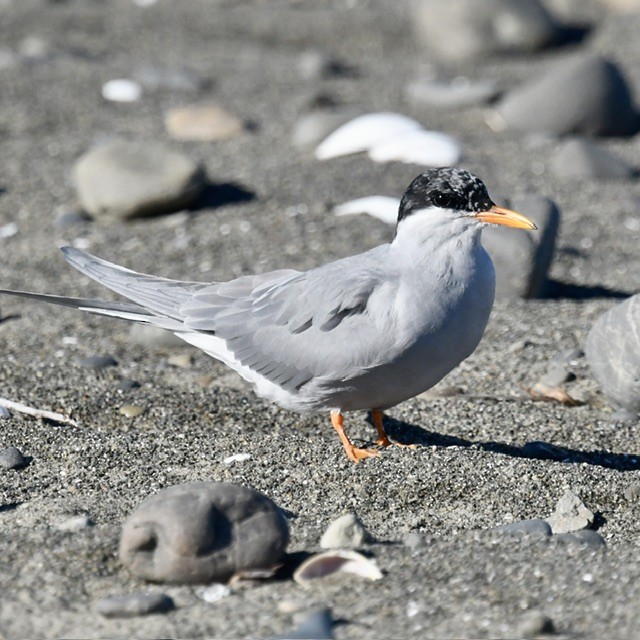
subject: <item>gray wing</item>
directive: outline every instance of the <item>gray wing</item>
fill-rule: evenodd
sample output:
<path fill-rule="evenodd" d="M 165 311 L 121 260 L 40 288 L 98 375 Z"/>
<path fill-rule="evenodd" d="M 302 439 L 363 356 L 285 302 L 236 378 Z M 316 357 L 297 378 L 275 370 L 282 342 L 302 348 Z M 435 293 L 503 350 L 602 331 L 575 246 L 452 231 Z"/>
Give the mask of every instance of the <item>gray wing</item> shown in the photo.
<path fill-rule="evenodd" d="M 287 390 L 294 391 L 314 378 L 328 381 L 349 379 L 378 364 L 388 355 L 387 342 L 389 338 L 382 326 L 384 319 L 371 307 L 379 307 L 379 303 L 372 304 L 385 288 L 393 288 L 392 278 L 379 267 L 384 246 L 367 253 L 337 261 L 304 273 L 293 273 L 252 286 L 243 278 L 226 283 L 213 285 L 199 290 L 180 309 L 186 329 L 209 332 L 222 339 L 237 361 Z"/>

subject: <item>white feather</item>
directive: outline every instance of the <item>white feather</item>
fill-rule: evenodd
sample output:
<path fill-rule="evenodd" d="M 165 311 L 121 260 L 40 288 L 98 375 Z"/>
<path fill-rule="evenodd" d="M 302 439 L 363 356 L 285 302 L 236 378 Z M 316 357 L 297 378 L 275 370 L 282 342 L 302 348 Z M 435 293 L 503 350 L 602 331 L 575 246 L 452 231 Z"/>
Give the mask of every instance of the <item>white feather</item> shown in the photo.
<path fill-rule="evenodd" d="M 363 214 L 367 214 L 382 221 L 387 224 L 392 225 L 396 223 L 400 201 L 399 199 L 393 197 L 383 196 L 370 196 L 356 199 L 349 201 L 335 207 L 333 212 L 337 216 L 341 216 Z"/>

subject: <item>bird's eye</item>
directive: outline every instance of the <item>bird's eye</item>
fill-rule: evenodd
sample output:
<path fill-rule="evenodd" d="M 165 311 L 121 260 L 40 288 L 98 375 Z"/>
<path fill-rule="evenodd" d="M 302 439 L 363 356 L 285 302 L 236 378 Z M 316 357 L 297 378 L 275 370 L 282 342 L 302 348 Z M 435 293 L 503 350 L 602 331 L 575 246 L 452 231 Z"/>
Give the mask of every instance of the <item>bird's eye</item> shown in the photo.
<path fill-rule="evenodd" d="M 447 208 L 451 205 L 452 201 L 452 197 L 450 195 L 442 193 L 437 193 L 434 197 L 434 204 L 439 207 L 443 208 Z"/>

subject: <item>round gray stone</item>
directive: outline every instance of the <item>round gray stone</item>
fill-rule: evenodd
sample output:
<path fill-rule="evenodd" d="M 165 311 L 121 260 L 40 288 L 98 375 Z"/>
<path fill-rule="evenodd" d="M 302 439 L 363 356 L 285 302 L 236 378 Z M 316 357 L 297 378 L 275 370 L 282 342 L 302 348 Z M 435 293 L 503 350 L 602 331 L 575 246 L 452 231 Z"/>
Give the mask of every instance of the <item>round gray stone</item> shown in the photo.
<path fill-rule="evenodd" d="M 536 638 L 543 635 L 556 633 L 553 622 L 549 617 L 538 611 L 531 611 L 524 615 L 522 619 L 516 627 L 515 638 L 525 639 Z"/>
<path fill-rule="evenodd" d="M 440 59 L 454 61 L 471 60 L 479 56 L 510 52 L 532 52 L 548 46 L 557 40 L 562 29 L 539 0 L 412 0 L 410 4 L 412 23 L 417 41 Z"/>
<path fill-rule="evenodd" d="M 538 231 L 528 231 L 509 229 L 502 227 L 484 229 L 481 241 L 494 262 L 496 273 L 496 299 L 536 298 L 545 295 L 547 280 L 547 274 L 553 258 L 560 221 L 560 211 L 552 200 L 534 194 L 512 199 L 507 205 L 531 219 L 538 227 Z"/>
<path fill-rule="evenodd" d="M 204 186 L 204 173 L 201 167 L 185 156 L 158 144 L 130 142 L 117 140 L 106 143 L 88 152 L 78 160 L 73 171 L 79 197 L 83 208 L 91 215 L 125 219 L 175 211 L 189 206 L 198 198 Z"/>
<path fill-rule="evenodd" d="M 640 293 L 611 309 L 596 320 L 587 337 L 585 348 L 586 356 L 594 376 L 600 384 L 605 395 L 612 405 L 635 412 L 640 411 Z"/>
<path fill-rule="evenodd" d="M 508 534 L 514 534 L 535 535 L 549 537 L 552 533 L 550 525 L 545 520 L 539 519 L 532 519 L 530 520 L 524 520 L 506 524 L 495 527 L 490 530 Z"/>
<path fill-rule="evenodd" d="M 633 178 L 636 174 L 635 168 L 595 143 L 585 139 L 573 139 L 567 141 L 557 149 L 553 162 L 555 174 L 568 179 L 585 179 L 620 180 Z"/>
<path fill-rule="evenodd" d="M 154 613 L 164 613 L 176 608 L 171 597 L 163 593 L 133 593 L 131 594 L 109 596 L 98 601 L 95 605 L 95 610 L 102 615 L 109 618 L 122 617 L 130 617 L 153 614 Z"/>
<path fill-rule="evenodd" d="M 629 87 L 617 65 L 599 56 L 583 54 L 554 64 L 545 74 L 506 95 L 496 108 L 497 119 L 491 119 L 495 127 L 506 126 L 523 131 L 560 135 L 575 134 L 621 136 L 634 135 L 638 130 L 639 120 Z"/>
<path fill-rule="evenodd" d="M 566 544 L 577 545 L 577 544 L 589 547 L 594 549 L 606 547 L 606 543 L 603 537 L 595 531 L 587 529 L 574 532 L 557 534 L 554 538 L 559 542 Z"/>
<path fill-rule="evenodd" d="M 27 464 L 27 460 L 19 449 L 14 446 L 9 446 L 0 452 L 0 466 L 8 470 L 12 469 L 16 470 L 25 467 Z"/>
<path fill-rule="evenodd" d="M 117 366 L 118 364 L 117 360 L 110 356 L 106 356 L 92 355 L 80 359 L 79 364 L 84 367 L 96 370 L 99 370 L 111 367 Z"/>
<path fill-rule="evenodd" d="M 405 95 L 408 101 L 416 106 L 426 105 L 430 107 L 445 109 L 460 108 L 472 105 L 484 104 L 495 98 L 498 94 L 498 86 L 496 80 L 472 80 L 461 77 L 448 82 L 428 79 L 412 81 L 405 87 Z"/>
<path fill-rule="evenodd" d="M 188 584 L 226 581 L 238 572 L 271 568 L 280 561 L 288 542 L 288 525 L 280 510 L 269 498 L 255 491 L 238 485 L 210 482 L 197 482 L 173 486 L 163 490 L 147 499 L 128 517 L 123 526 L 119 551 L 121 561 L 136 575 L 150 581 Z"/>

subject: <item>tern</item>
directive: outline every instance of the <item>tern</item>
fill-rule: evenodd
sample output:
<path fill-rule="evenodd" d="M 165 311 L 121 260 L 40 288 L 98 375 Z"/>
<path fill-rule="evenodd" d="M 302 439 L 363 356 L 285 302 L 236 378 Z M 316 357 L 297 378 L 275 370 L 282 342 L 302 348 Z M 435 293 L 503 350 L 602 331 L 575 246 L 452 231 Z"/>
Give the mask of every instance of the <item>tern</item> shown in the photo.
<path fill-rule="evenodd" d="M 356 462 L 379 454 L 377 449 L 356 447 L 345 433 L 343 412 L 369 410 L 378 435 L 375 444 L 382 448 L 391 445 L 383 426 L 383 411 L 430 389 L 476 349 L 485 330 L 494 301 L 495 277 L 493 263 L 481 243 L 481 230 L 489 224 L 531 230 L 537 228 L 526 216 L 493 203 L 482 180 L 466 171 L 448 167 L 426 171 L 413 180 L 401 199 L 394 240 L 355 256 L 343 258 L 305 272 L 282 270 L 211 283 L 174 280 L 138 273 L 70 247 L 61 248 L 67 261 L 76 269 L 129 300 L 120 302 L 1 290 L 6 293 L 157 326 L 167 330 L 232 368 L 254 387 L 256 394 L 294 412 L 327 411 L 349 459 Z"/>

